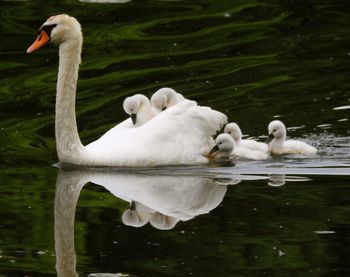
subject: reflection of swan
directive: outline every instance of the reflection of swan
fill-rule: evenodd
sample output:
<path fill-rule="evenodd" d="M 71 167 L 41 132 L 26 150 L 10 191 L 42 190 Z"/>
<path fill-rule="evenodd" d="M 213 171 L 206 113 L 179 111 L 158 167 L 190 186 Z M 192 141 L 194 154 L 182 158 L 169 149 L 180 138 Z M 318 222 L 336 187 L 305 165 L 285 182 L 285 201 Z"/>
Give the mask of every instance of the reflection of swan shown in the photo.
<path fill-rule="evenodd" d="M 293 140 L 286 140 L 286 130 L 285 126 L 282 122 L 278 120 L 274 120 L 268 125 L 268 129 L 269 135 L 267 141 L 269 143 L 269 147 L 271 154 L 277 155 L 288 154 L 300 154 L 309 155 L 316 154 L 317 150 L 316 148 L 301 141 Z"/>
<path fill-rule="evenodd" d="M 152 106 L 156 109 L 160 111 L 164 111 L 166 109 L 179 103 L 180 102 L 185 100 L 185 99 L 182 94 L 178 93 L 174 90 L 170 88 L 162 88 L 158 90 L 152 95 L 151 100 Z"/>
<path fill-rule="evenodd" d="M 268 144 L 249 139 L 242 139 L 242 133 L 240 128 L 238 124 L 231 122 L 233 123 L 230 123 L 225 126 L 224 133 L 226 133 L 230 134 L 233 139 L 234 139 L 237 146 L 240 147 L 247 148 L 253 150 L 257 150 L 266 153 L 268 152 Z"/>
<path fill-rule="evenodd" d="M 157 229 L 164 230 L 172 229 L 180 220 L 188 220 L 198 215 L 209 212 L 220 204 L 227 190 L 225 186 L 206 177 L 157 175 L 128 173 L 106 172 L 95 169 L 86 169 L 82 170 L 60 170 L 57 178 L 55 200 L 55 236 L 56 270 L 58 276 L 78 276 L 75 270 L 76 260 L 74 241 L 74 223 L 76 206 L 82 187 L 88 182 L 92 182 L 104 187 L 115 195 L 130 202 L 132 207 L 123 214 L 123 222 L 135 227 L 140 227 L 148 222 Z M 127 211 L 137 211 L 130 215 Z"/>
<path fill-rule="evenodd" d="M 87 181 L 86 176 L 78 171 L 60 171 L 58 175 L 56 184 L 55 203 L 54 213 L 55 219 L 55 243 L 56 265 L 57 277 L 78 276 L 75 270 L 76 262 L 74 239 L 74 223 L 76 206 L 81 189 Z"/>
<path fill-rule="evenodd" d="M 57 84 L 56 115 L 55 127 L 56 135 L 57 151 L 60 162 L 69 164 L 99 166 L 149 166 L 169 164 L 192 164 L 207 163 L 208 159 L 202 156 L 204 152 L 208 151 L 213 143 L 212 136 L 227 120 L 225 115 L 206 107 L 201 107 L 192 101 L 185 101 L 161 113 L 145 124 L 136 128 L 119 128 L 119 125 L 105 133 L 101 138 L 84 147 L 80 140 L 77 128 L 75 113 L 75 99 L 79 65 L 81 60 L 82 36 L 80 25 L 76 19 L 67 15 L 57 15 L 49 18 L 40 28 L 37 40 L 28 48 L 27 52 L 31 53 L 51 41 L 59 45 L 59 67 Z"/>
<path fill-rule="evenodd" d="M 145 219 L 150 221 L 155 212 L 184 221 L 189 220 L 198 215 L 208 213 L 220 204 L 225 194 L 227 189 L 226 185 L 219 182 L 213 182 L 212 178 L 195 176 L 161 175 L 138 174 L 122 173 L 117 174 L 113 173 L 90 174 L 89 180 L 94 183 L 102 186 L 119 198 L 123 199 L 131 203 L 131 206 L 126 214 L 122 215 L 127 219 L 127 225 L 137 226 L 138 225 L 143 226 Z M 155 217 L 153 217 L 153 222 L 160 222 Z"/>

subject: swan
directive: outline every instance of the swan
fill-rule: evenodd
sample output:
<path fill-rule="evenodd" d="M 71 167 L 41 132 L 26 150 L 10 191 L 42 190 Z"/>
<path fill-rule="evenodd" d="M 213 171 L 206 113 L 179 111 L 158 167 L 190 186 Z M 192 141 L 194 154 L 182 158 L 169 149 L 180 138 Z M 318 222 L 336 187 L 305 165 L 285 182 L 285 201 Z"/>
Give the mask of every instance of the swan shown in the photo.
<path fill-rule="evenodd" d="M 124 166 L 139 167 L 178 164 L 204 164 L 210 161 L 202 155 L 211 148 L 214 142 L 211 136 L 227 122 L 226 115 L 206 107 L 198 106 L 194 101 L 184 101 L 162 113 L 146 123 L 136 128 L 128 128 L 130 120 L 125 121 L 106 132 L 103 136 L 88 145 L 84 146 L 81 141 L 78 133 L 75 110 L 76 90 L 83 38 L 80 24 L 75 18 L 64 14 L 49 17 L 44 24 L 40 27 L 38 37 L 31 46 L 27 49 L 27 53 L 32 53 L 50 42 L 59 44 L 59 67 L 58 71 L 56 105 L 55 127 L 56 147 L 59 160 L 61 164 L 71 164 L 83 166 Z"/>
<path fill-rule="evenodd" d="M 286 140 L 286 128 L 283 122 L 275 120 L 269 123 L 268 128 L 269 135 L 267 139 L 267 143 L 269 144 L 270 153 L 275 155 L 290 154 L 296 154 L 311 155 L 316 154 L 317 150 L 316 148 L 301 141 L 293 140 Z"/>
<path fill-rule="evenodd" d="M 268 155 L 265 153 L 260 151 L 250 150 L 250 149 L 237 146 L 234 140 L 230 135 L 226 133 L 221 133 L 223 134 L 218 135 L 215 141 L 216 142 L 215 146 L 211 149 L 209 153 L 209 157 L 214 155 L 214 160 L 219 161 L 232 161 L 236 157 L 254 160 L 264 160 L 268 158 Z"/>
<path fill-rule="evenodd" d="M 156 109 L 160 111 L 164 111 L 166 109 L 179 103 L 180 102 L 185 100 L 184 96 L 181 94 L 176 92 L 174 89 L 165 87 L 158 90 L 152 95 L 151 100 L 152 106 Z"/>
<path fill-rule="evenodd" d="M 136 94 L 136 95 L 129 97 L 126 98 L 123 103 L 123 108 L 126 113 L 130 115 L 131 118 L 134 125 L 135 126 L 139 126 L 143 124 L 148 121 L 156 115 L 158 113 L 152 107 L 151 103 L 147 97 L 141 94 Z"/>
<path fill-rule="evenodd" d="M 237 146 L 240 147 L 247 148 L 253 150 L 261 151 L 265 153 L 269 152 L 268 151 L 268 146 L 266 143 L 258 142 L 254 140 L 244 139 L 242 139 L 242 133 L 240 128 L 237 123 L 232 122 L 227 124 L 224 129 L 224 133 L 226 133 L 230 134 L 233 139 L 234 139 Z"/>

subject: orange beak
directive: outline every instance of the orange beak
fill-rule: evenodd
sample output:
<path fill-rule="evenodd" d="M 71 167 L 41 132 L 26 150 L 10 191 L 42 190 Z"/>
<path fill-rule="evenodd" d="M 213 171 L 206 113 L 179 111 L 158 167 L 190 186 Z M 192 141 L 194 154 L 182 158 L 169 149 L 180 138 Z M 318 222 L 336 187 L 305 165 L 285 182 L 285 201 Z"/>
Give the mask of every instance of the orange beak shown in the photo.
<path fill-rule="evenodd" d="M 41 30 L 37 38 L 31 46 L 27 49 L 27 53 L 30 53 L 37 50 L 47 44 L 50 40 L 50 38 L 47 33 L 43 30 Z"/>

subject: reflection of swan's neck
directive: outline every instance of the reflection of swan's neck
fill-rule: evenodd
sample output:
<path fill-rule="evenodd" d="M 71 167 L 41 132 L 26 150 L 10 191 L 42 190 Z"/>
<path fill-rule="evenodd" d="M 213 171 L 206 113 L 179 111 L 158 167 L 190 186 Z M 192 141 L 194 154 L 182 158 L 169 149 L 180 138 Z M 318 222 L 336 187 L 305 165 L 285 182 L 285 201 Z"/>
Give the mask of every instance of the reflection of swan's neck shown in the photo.
<path fill-rule="evenodd" d="M 87 180 L 83 173 L 71 171 L 66 172 L 64 171 L 60 171 L 57 179 L 55 199 L 55 207 L 54 211 L 55 221 L 55 243 L 56 263 L 57 277 L 65 277 L 67 276 L 74 277 L 78 276 L 75 269 L 76 265 L 76 258 L 74 240 L 74 224 L 76 207 L 80 192 Z"/>
<path fill-rule="evenodd" d="M 59 65 L 57 85 L 56 112 L 55 131 L 56 135 L 57 151 L 60 162 L 65 163 L 75 163 L 75 161 L 80 160 L 84 151 L 84 147 L 81 142 L 79 137 L 76 120 L 75 107 L 76 90 L 79 66 L 81 59 L 82 37 L 81 34 L 73 39 L 68 40 L 59 45 Z"/>

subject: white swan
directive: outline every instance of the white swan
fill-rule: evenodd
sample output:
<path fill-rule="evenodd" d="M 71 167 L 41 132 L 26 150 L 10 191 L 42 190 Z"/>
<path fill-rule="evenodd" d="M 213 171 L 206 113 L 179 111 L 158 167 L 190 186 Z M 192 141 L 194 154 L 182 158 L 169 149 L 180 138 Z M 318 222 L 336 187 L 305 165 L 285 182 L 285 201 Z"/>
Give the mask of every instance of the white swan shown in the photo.
<path fill-rule="evenodd" d="M 176 92 L 174 89 L 165 87 L 158 90 L 152 95 L 151 100 L 152 106 L 156 109 L 160 111 L 164 111 L 164 110 L 181 102 L 185 100 L 185 99 L 182 94 Z"/>
<path fill-rule="evenodd" d="M 145 96 L 141 94 L 137 94 L 126 98 L 123 103 L 123 107 L 125 112 L 130 115 L 131 118 L 134 125 L 135 126 L 139 126 L 150 120 L 152 118 L 157 115 L 158 112 L 154 109 L 153 109 L 151 104 L 148 98 Z"/>
<path fill-rule="evenodd" d="M 270 153 L 275 155 L 290 154 L 298 154 L 311 155 L 316 154 L 317 150 L 316 148 L 301 141 L 293 140 L 286 140 L 286 130 L 285 126 L 282 122 L 278 120 L 274 120 L 268 125 L 268 129 L 269 135 L 267 141 L 269 145 Z"/>
<path fill-rule="evenodd" d="M 242 133 L 240 128 L 237 124 L 232 122 L 227 124 L 224 129 L 224 133 L 226 133 L 230 134 L 233 139 L 234 139 L 237 146 L 240 147 L 247 148 L 253 150 L 261 151 L 265 153 L 267 153 L 269 148 L 267 144 L 266 143 L 258 142 L 254 140 L 244 139 L 242 139 Z"/>
<path fill-rule="evenodd" d="M 81 60 L 82 34 L 79 22 L 73 17 L 66 15 L 57 15 L 49 18 L 39 30 L 39 34 L 35 42 L 27 50 L 28 54 L 51 42 L 59 44 L 59 68 L 58 72 L 56 106 L 55 129 L 58 158 L 60 163 L 64 163 L 88 166 L 147 166 L 177 164 L 198 164 L 209 162 L 202 154 L 210 149 L 214 143 L 211 137 L 228 120 L 225 115 L 209 108 L 197 106 L 195 102 L 185 101 L 158 115 L 148 122 L 136 128 L 125 128 L 129 120 L 123 122 L 110 130 L 99 139 L 85 146 L 81 143 L 77 128 L 75 110 L 76 89 L 79 65 Z"/>
<path fill-rule="evenodd" d="M 217 136 L 216 141 L 215 139 L 216 144 L 209 153 L 209 157 L 214 154 L 214 160 L 219 161 L 230 161 L 234 160 L 235 156 L 237 157 L 254 160 L 264 160 L 268 158 L 268 155 L 264 152 L 252 150 L 247 148 L 236 146 L 234 139 L 227 133 L 224 133 Z"/>

